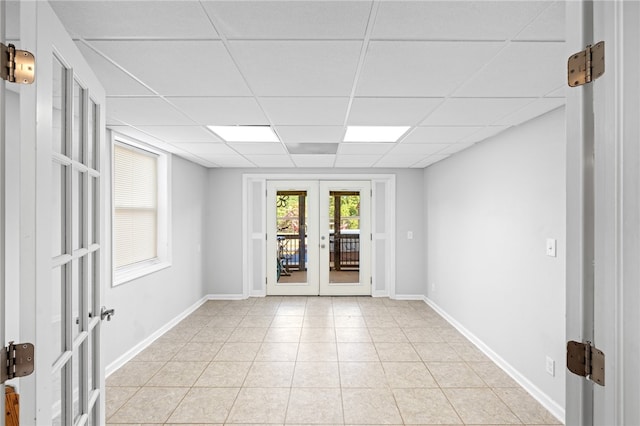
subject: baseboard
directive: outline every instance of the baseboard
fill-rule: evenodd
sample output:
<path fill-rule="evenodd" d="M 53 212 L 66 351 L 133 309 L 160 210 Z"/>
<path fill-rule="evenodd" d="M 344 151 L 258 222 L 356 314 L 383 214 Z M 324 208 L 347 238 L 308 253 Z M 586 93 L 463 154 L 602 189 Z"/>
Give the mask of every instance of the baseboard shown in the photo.
<path fill-rule="evenodd" d="M 208 300 L 242 300 L 247 298 L 242 294 L 210 294 L 204 297 Z"/>
<path fill-rule="evenodd" d="M 565 423 L 565 409 L 553 400 L 545 393 L 512 366 L 472 333 L 425 295 L 420 298 L 454 327 L 516 382 L 561 422 Z"/>
<path fill-rule="evenodd" d="M 136 356 L 160 337 L 197 309 L 208 300 L 212 300 L 210 295 L 203 297 L 167 323 L 159 329 L 142 341 L 108 365 L 105 369 L 105 377 L 108 377 Z"/>
<path fill-rule="evenodd" d="M 266 297 L 266 290 L 253 290 L 250 295 L 250 297 Z"/>
<path fill-rule="evenodd" d="M 411 294 L 397 294 L 391 299 L 400 300 L 424 300 L 424 295 L 418 294 L 413 295 Z"/>

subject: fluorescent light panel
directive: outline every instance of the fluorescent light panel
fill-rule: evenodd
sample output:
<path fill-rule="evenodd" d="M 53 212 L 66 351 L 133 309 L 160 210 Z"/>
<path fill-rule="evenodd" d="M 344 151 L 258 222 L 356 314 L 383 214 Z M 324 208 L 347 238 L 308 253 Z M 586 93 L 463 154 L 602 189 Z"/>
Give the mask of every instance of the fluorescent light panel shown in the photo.
<path fill-rule="evenodd" d="M 270 126 L 215 126 L 209 125 L 208 128 L 224 140 L 228 142 L 280 142 L 277 136 Z"/>
<path fill-rule="evenodd" d="M 344 139 L 344 142 L 396 142 L 411 126 L 348 126 Z"/>

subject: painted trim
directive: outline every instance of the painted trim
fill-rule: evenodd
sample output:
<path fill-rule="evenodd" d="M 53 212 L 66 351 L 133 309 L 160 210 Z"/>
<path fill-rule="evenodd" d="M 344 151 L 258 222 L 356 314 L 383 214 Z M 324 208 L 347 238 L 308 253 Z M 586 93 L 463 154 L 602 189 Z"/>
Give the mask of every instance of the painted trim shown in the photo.
<path fill-rule="evenodd" d="M 250 187 L 253 182 L 262 182 L 262 190 L 266 191 L 267 180 L 346 180 L 355 181 L 362 180 L 371 182 L 372 188 L 376 182 L 383 182 L 385 186 L 385 229 L 384 238 L 386 258 L 385 273 L 385 290 L 372 290 L 372 297 L 394 297 L 396 284 L 395 280 L 396 276 L 396 174 L 392 173 L 369 174 L 361 173 L 304 173 L 298 174 L 275 172 L 277 173 L 243 173 L 242 178 L 242 256 L 244 265 L 257 265 L 252 256 L 250 248 L 253 243 L 253 231 L 249 222 L 249 210 L 252 205 Z M 262 298 L 262 289 L 255 290 L 250 268 L 244 268 L 242 276 L 243 297 L 247 298 L 255 295 Z M 266 255 L 259 265 L 262 270 L 262 276 L 261 285 L 266 293 L 266 287 L 263 280 L 267 277 Z M 266 231 L 266 215 L 263 215 L 262 224 L 261 237 Z M 262 252 L 266 254 L 266 238 L 262 238 Z M 262 211 L 266 211 L 266 196 L 262 200 Z M 371 272 L 373 278 L 375 269 L 372 261 Z M 372 210 L 372 232 L 374 224 L 374 215 Z"/>
<path fill-rule="evenodd" d="M 391 299 L 398 300 L 409 300 L 407 301 L 416 300 L 420 300 L 424 301 L 425 297 L 424 295 L 420 294 L 397 294 Z"/>
<path fill-rule="evenodd" d="M 206 300 L 243 300 L 248 298 L 242 294 L 210 294 L 206 296 L 205 295 Z"/>
<path fill-rule="evenodd" d="M 552 399 L 500 356 L 481 340 L 472 333 L 440 307 L 433 301 L 426 296 L 422 296 L 422 300 L 433 309 L 462 334 L 482 352 L 515 381 L 554 416 L 560 421 L 564 423 L 565 415 L 565 409 Z M 411 297 L 411 295 L 406 295 L 405 297 Z"/>
<path fill-rule="evenodd" d="M 211 294 L 202 298 L 172 319 L 163 326 L 129 350 L 105 367 L 105 377 L 108 377 L 144 350 L 160 337 L 200 307 L 208 300 L 222 300 L 222 298 L 216 299 Z"/>

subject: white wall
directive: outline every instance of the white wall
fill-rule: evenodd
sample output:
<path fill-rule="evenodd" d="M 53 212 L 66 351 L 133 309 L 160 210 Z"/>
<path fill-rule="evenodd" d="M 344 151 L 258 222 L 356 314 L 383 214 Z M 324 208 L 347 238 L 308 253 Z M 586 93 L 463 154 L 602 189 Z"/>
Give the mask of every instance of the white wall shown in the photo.
<path fill-rule="evenodd" d="M 396 231 L 397 235 L 396 254 L 396 295 L 409 295 L 424 294 L 424 280 L 421 253 L 423 249 L 424 224 L 421 198 L 423 193 L 422 169 L 391 170 L 387 169 L 210 169 L 207 212 L 205 272 L 209 293 L 218 295 L 231 294 L 242 294 L 242 174 L 247 173 L 280 173 L 291 174 L 293 180 L 296 174 L 337 174 L 396 174 Z M 414 236 L 413 240 L 407 240 L 407 230 L 413 231 Z"/>
<path fill-rule="evenodd" d="M 514 128 L 430 167 L 425 170 L 425 186 L 427 294 L 428 298 L 547 397 L 557 413 L 564 410 L 565 304 L 565 110 L 561 108 Z M 546 257 L 545 244 L 547 238 L 557 239 L 557 257 Z M 555 378 L 545 372 L 545 356 L 555 359 Z"/>
<path fill-rule="evenodd" d="M 107 286 L 104 306 L 115 309 L 116 313 L 111 322 L 103 322 L 104 329 L 105 366 L 111 364 L 131 348 L 136 346 L 200 300 L 206 293 L 203 277 L 202 252 L 203 237 L 205 202 L 207 195 L 207 173 L 206 168 L 172 155 L 171 203 L 172 213 L 172 263 L 171 267 L 115 287 Z"/>

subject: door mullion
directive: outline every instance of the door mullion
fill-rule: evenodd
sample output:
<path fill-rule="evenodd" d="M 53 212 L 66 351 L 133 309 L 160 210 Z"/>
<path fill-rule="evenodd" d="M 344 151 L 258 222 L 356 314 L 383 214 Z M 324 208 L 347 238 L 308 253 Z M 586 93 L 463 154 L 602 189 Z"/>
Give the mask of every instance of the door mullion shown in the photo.
<path fill-rule="evenodd" d="M 61 376 L 62 383 L 61 398 L 61 424 L 71 424 L 73 417 L 73 393 L 72 389 L 73 375 L 72 367 L 73 357 L 73 304 L 72 300 L 73 276 L 73 245 L 74 237 L 72 224 L 73 204 L 73 164 L 66 167 L 65 194 L 66 192 L 64 213 L 65 233 L 65 254 L 71 255 L 71 260 L 64 266 L 65 270 L 64 294 L 62 304 L 64 336 L 64 351 L 70 351 L 72 355 L 70 360 L 62 367 Z M 64 125 L 65 125 L 63 145 L 64 149 L 64 155 L 70 159 L 72 158 L 73 114 L 73 70 L 66 67 L 65 74 L 64 107 L 65 113 Z"/>

